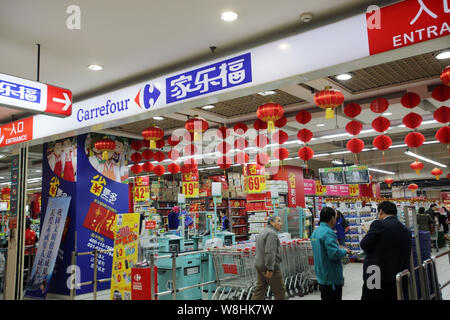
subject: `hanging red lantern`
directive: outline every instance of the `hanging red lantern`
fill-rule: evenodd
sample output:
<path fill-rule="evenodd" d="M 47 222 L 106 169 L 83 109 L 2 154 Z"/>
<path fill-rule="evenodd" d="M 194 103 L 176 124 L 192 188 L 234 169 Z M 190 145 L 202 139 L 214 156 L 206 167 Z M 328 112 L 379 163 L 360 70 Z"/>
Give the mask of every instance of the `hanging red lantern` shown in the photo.
<path fill-rule="evenodd" d="M 392 143 L 392 139 L 388 136 L 384 135 L 382 135 L 375 137 L 373 140 L 373 144 L 378 150 L 382 151 L 382 156 L 384 162 L 384 151 L 391 147 Z"/>
<path fill-rule="evenodd" d="M 278 130 L 277 132 L 272 135 L 272 140 L 278 144 L 282 145 L 283 144 L 287 141 L 289 137 L 287 133 L 286 132 L 282 130 Z"/>
<path fill-rule="evenodd" d="M 389 119 L 380 116 L 380 117 L 375 118 L 372 122 L 372 128 L 376 131 L 382 133 L 380 132 L 384 132 L 389 129 L 390 125 L 391 124 Z"/>
<path fill-rule="evenodd" d="M 243 152 L 240 152 L 235 155 L 235 163 L 237 163 L 242 165 L 249 162 L 249 155 L 247 153 Z"/>
<path fill-rule="evenodd" d="M 258 164 L 263 166 L 269 163 L 270 161 L 270 156 L 263 152 L 261 152 L 257 154 L 255 159 L 257 163 Z"/>
<path fill-rule="evenodd" d="M 156 141 L 157 141 L 161 140 L 164 136 L 164 130 L 156 126 L 152 126 L 142 131 L 142 135 L 144 139 L 150 141 L 150 146 L 148 146 L 152 149 L 156 149 Z"/>
<path fill-rule="evenodd" d="M 165 172 L 165 167 L 161 165 L 158 165 L 153 168 L 154 175 L 155 174 L 159 177 L 163 175 Z"/>
<path fill-rule="evenodd" d="M 435 137 L 439 142 L 443 144 L 447 144 L 447 148 L 450 152 L 450 129 L 448 126 L 444 126 L 446 127 L 443 127 L 436 132 Z"/>
<path fill-rule="evenodd" d="M 164 139 L 163 139 L 156 141 L 156 148 L 160 149 L 164 147 L 165 146 L 165 142 Z"/>
<path fill-rule="evenodd" d="M 264 148 L 269 142 L 269 138 L 264 134 L 260 134 L 254 138 L 254 144 L 258 146 L 260 148 Z"/>
<path fill-rule="evenodd" d="M 282 117 L 278 120 L 274 122 L 274 123 L 277 128 L 281 128 L 285 126 L 287 123 L 287 118 L 284 116 Z"/>
<path fill-rule="evenodd" d="M 450 108 L 446 106 L 442 106 L 436 110 L 435 111 L 433 115 L 434 119 L 438 122 L 442 123 L 446 123 L 445 124 L 450 122 Z"/>
<path fill-rule="evenodd" d="M 450 66 L 447 66 L 442 72 L 440 76 L 441 81 L 445 84 L 445 85 L 450 86 Z"/>
<path fill-rule="evenodd" d="M 136 175 L 137 175 L 142 172 L 142 166 L 138 164 L 135 164 L 130 167 L 131 172 L 135 174 Z"/>
<path fill-rule="evenodd" d="M 431 174 L 435 176 L 436 180 L 439 180 L 441 175 L 443 174 L 443 170 L 442 170 L 438 168 L 434 168 L 431 172 Z"/>
<path fill-rule="evenodd" d="M 142 166 L 142 169 L 146 172 L 148 173 L 152 171 L 154 167 L 154 165 L 150 162 L 149 161 L 145 162 Z"/>
<path fill-rule="evenodd" d="M 283 117 L 284 111 L 284 110 L 281 104 L 275 103 L 270 103 L 272 102 L 259 106 L 256 113 L 257 113 L 257 117 L 268 124 L 268 131 L 271 132 L 274 128 L 275 127 L 274 122 L 278 120 Z"/>
<path fill-rule="evenodd" d="M 273 156 L 281 161 L 289 157 L 289 151 L 285 148 L 278 148 L 273 151 Z"/>
<path fill-rule="evenodd" d="M 196 154 L 198 150 L 196 146 L 193 144 L 188 144 L 190 145 L 186 145 L 184 149 L 184 153 L 187 155 L 192 156 L 190 155 L 194 155 Z"/>
<path fill-rule="evenodd" d="M 225 170 L 231 166 L 232 164 L 232 159 L 227 156 L 220 156 L 216 161 L 217 165 L 224 170 Z"/>
<path fill-rule="evenodd" d="M 387 184 L 388 184 L 388 187 L 391 187 L 391 185 L 394 181 L 395 180 L 391 178 L 387 178 L 383 181 Z"/>
<path fill-rule="evenodd" d="M 350 134 L 351 135 L 357 135 L 362 131 L 363 127 L 362 123 L 356 120 L 353 120 L 348 123 L 347 124 L 345 128 L 346 132 Z"/>
<path fill-rule="evenodd" d="M 314 152 L 310 147 L 306 146 L 304 146 L 298 151 L 298 155 L 300 158 L 301 159 L 306 162 L 313 158 L 314 154 Z"/>
<path fill-rule="evenodd" d="M 137 163 L 141 162 L 143 157 L 142 156 L 139 152 L 133 152 L 135 153 L 131 154 L 130 159 L 132 162 Z"/>
<path fill-rule="evenodd" d="M 235 148 L 240 149 L 238 150 L 243 150 L 248 147 L 249 143 L 248 142 L 245 138 L 241 137 L 237 139 L 236 139 L 234 143 Z"/>
<path fill-rule="evenodd" d="M 413 108 L 419 105 L 421 101 L 421 99 L 419 95 L 413 92 L 409 92 L 404 95 L 403 95 L 401 99 L 401 103 L 404 107 L 412 109 Z"/>
<path fill-rule="evenodd" d="M 313 137 L 313 133 L 308 129 L 304 128 L 304 129 L 299 130 L 297 134 L 297 138 L 304 143 L 305 143 L 309 142 L 312 138 Z"/>
<path fill-rule="evenodd" d="M 302 110 L 298 112 L 296 116 L 296 121 L 304 125 L 310 122 L 312 118 L 310 112 L 303 110 Z"/>
<path fill-rule="evenodd" d="M 432 93 L 432 97 L 436 100 L 440 102 L 444 102 L 448 100 L 450 97 L 450 87 L 446 85 L 442 84 L 433 89 Z"/>
<path fill-rule="evenodd" d="M 268 127 L 267 123 L 259 119 L 255 120 L 255 121 L 253 125 L 254 129 L 258 131 L 260 130 L 264 130 L 268 128 Z"/>
<path fill-rule="evenodd" d="M 172 173 L 173 174 L 177 174 L 180 170 L 180 166 L 176 163 L 172 163 L 168 165 L 168 171 Z"/>
<path fill-rule="evenodd" d="M 193 118 L 188 119 L 185 124 L 185 128 L 189 133 L 193 134 L 193 140 L 196 141 L 200 140 L 200 135 L 208 129 L 208 122 L 202 118 L 197 117 L 193 117 Z"/>
<path fill-rule="evenodd" d="M 224 142 L 219 143 L 217 147 L 217 151 L 223 154 L 228 154 L 230 152 L 231 148 L 230 144 L 224 141 Z"/>
<path fill-rule="evenodd" d="M 168 158 L 174 161 L 175 161 L 180 157 L 179 152 L 178 150 L 173 149 L 168 152 Z"/>
<path fill-rule="evenodd" d="M 151 160 L 153 157 L 153 151 L 149 149 L 146 149 L 142 151 L 142 155 L 143 159 L 147 160 Z"/>
<path fill-rule="evenodd" d="M 150 141 L 144 139 L 142 142 L 143 147 L 148 148 L 150 148 Z"/>
<path fill-rule="evenodd" d="M 227 128 L 222 126 L 223 127 L 221 127 L 217 130 L 217 134 L 219 138 L 224 139 L 226 139 L 229 135 L 230 137 L 231 131 L 231 130 Z"/>
<path fill-rule="evenodd" d="M 314 95 L 314 101 L 317 106 L 321 108 L 326 110 L 326 119 L 334 118 L 334 109 L 340 106 L 344 101 L 344 96 L 341 91 L 335 89 L 331 89 L 331 87 L 327 87 L 323 90 L 318 92 Z"/>
<path fill-rule="evenodd" d="M 413 183 L 409 185 L 408 184 L 408 189 L 409 189 L 413 192 L 414 192 L 418 189 L 418 185 Z"/>
<path fill-rule="evenodd" d="M 130 146 L 133 150 L 138 151 L 142 148 L 143 144 L 142 146 L 142 141 L 138 140 L 133 140 L 130 145 Z"/>
<path fill-rule="evenodd" d="M 158 162 L 162 162 L 166 157 L 164 153 L 165 152 L 159 151 L 158 151 L 154 153 L 153 158 L 155 160 Z"/>
<path fill-rule="evenodd" d="M 191 171 L 193 170 L 197 170 L 198 166 L 198 163 L 196 159 L 192 158 L 189 158 L 184 161 L 184 165 L 187 169 Z"/>
<path fill-rule="evenodd" d="M 363 141 L 360 139 L 355 138 L 350 140 L 349 140 L 346 145 L 347 149 L 353 153 L 355 154 L 359 153 L 363 150 L 365 145 Z"/>
<path fill-rule="evenodd" d="M 449 179 L 450 181 L 450 173 L 448 174 L 447 175 L 447 179 Z"/>
<path fill-rule="evenodd" d="M 417 161 L 415 161 L 410 164 L 410 168 L 413 170 L 415 170 L 416 174 L 419 175 L 421 170 L 424 168 L 424 164 L 422 162 L 415 160 Z"/>
<path fill-rule="evenodd" d="M 245 123 L 241 122 L 240 122 L 236 124 L 233 129 L 236 134 L 241 135 L 245 134 L 247 132 L 248 128 L 248 127 Z"/>
<path fill-rule="evenodd" d="M 410 132 L 405 138 L 405 142 L 409 148 L 417 148 L 421 146 L 425 141 L 425 139 L 424 135 L 418 132 Z"/>
<path fill-rule="evenodd" d="M 378 98 L 372 101 L 370 105 L 370 109 L 375 113 L 381 113 L 385 112 L 388 108 L 389 107 L 389 103 L 387 99 L 380 97 L 382 98 Z"/>
<path fill-rule="evenodd" d="M 354 118 L 360 114 L 362 110 L 361 106 L 359 104 L 355 103 L 350 103 L 344 106 L 344 113 L 347 117 Z"/>
<path fill-rule="evenodd" d="M 180 143 L 180 141 L 179 137 L 172 135 L 167 139 L 167 143 L 172 147 L 174 147 Z"/>
<path fill-rule="evenodd" d="M 403 119 L 402 121 L 405 126 L 411 129 L 415 129 L 420 126 L 423 120 L 422 116 L 421 116 L 418 114 L 413 112 L 408 114 L 407 114 Z"/>
<path fill-rule="evenodd" d="M 108 152 L 113 152 L 115 148 L 116 144 L 114 141 L 114 140 L 107 138 L 103 138 L 99 140 L 94 144 L 95 149 L 102 153 L 102 158 L 103 160 L 107 160 L 108 158 Z"/>

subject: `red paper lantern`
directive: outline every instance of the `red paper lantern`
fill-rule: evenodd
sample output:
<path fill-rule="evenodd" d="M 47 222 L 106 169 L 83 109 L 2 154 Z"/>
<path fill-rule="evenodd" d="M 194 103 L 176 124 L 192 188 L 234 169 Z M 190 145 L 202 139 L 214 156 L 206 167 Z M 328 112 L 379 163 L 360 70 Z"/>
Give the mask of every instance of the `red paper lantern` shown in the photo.
<path fill-rule="evenodd" d="M 164 147 L 165 146 L 165 142 L 164 139 L 163 139 L 156 141 L 156 148 L 160 149 Z"/>
<path fill-rule="evenodd" d="M 311 121 L 312 117 L 309 111 L 302 110 L 298 112 L 296 116 L 296 121 L 304 125 Z"/>
<path fill-rule="evenodd" d="M 273 156 L 278 159 L 282 161 L 287 158 L 289 157 L 289 151 L 285 148 L 278 148 L 273 151 Z"/>
<path fill-rule="evenodd" d="M 287 118 L 283 116 L 284 117 L 282 117 L 274 123 L 277 128 L 281 128 L 285 126 L 287 123 Z"/>
<path fill-rule="evenodd" d="M 442 72 L 440 76 L 441 81 L 445 84 L 445 85 L 450 86 L 450 66 L 447 66 Z"/>
<path fill-rule="evenodd" d="M 284 110 L 281 104 L 275 103 L 266 103 L 266 104 L 259 106 L 256 113 L 258 118 L 268 124 L 268 130 L 269 132 L 273 130 L 275 125 L 273 123 L 283 117 L 284 111 Z"/>
<path fill-rule="evenodd" d="M 165 167 L 161 165 L 158 165 L 154 167 L 153 171 L 158 177 L 163 175 L 165 172 Z"/>
<path fill-rule="evenodd" d="M 384 132 L 389 129 L 390 125 L 390 123 L 389 119 L 379 116 L 381 117 L 378 117 L 372 121 L 372 127 L 375 131 L 380 132 Z"/>
<path fill-rule="evenodd" d="M 193 134 L 193 139 L 194 141 L 198 141 L 200 139 L 200 135 L 208 129 L 208 122 L 202 118 L 197 117 L 193 117 L 186 121 L 185 126 L 186 130 L 190 133 Z"/>
<path fill-rule="evenodd" d="M 151 160 L 153 157 L 153 151 L 149 149 L 146 149 L 142 151 L 142 155 L 143 159 L 147 160 Z"/>
<path fill-rule="evenodd" d="M 144 139 L 142 142 L 143 146 L 143 147 L 148 148 L 150 148 L 150 141 Z"/>
<path fill-rule="evenodd" d="M 254 129 L 258 131 L 260 130 L 264 130 L 268 128 L 268 127 L 267 123 L 259 119 L 255 120 L 255 121 L 253 125 Z"/>
<path fill-rule="evenodd" d="M 256 145 L 260 148 L 264 148 L 269 142 L 269 138 L 264 134 L 260 134 L 255 138 L 254 143 Z"/>
<path fill-rule="evenodd" d="M 420 104 L 421 100 L 420 96 L 417 94 L 413 92 L 409 92 L 404 95 L 403 95 L 401 99 L 401 103 L 404 107 L 409 108 L 413 108 Z"/>
<path fill-rule="evenodd" d="M 196 146 L 194 144 L 190 144 L 185 146 L 184 151 L 185 154 L 191 156 L 189 155 L 194 155 L 196 154 L 198 150 Z"/>
<path fill-rule="evenodd" d="M 391 187 L 391 185 L 394 181 L 394 179 L 390 178 L 386 178 L 384 182 L 389 185 L 387 186 L 390 187 Z"/>
<path fill-rule="evenodd" d="M 230 137 L 231 131 L 231 130 L 227 128 L 222 126 L 223 127 L 221 127 L 217 130 L 217 134 L 219 138 L 224 139 L 226 139 L 229 135 Z"/>
<path fill-rule="evenodd" d="M 413 112 L 408 114 L 403 118 L 403 120 L 402 121 L 405 126 L 411 129 L 415 129 L 420 126 L 423 120 L 422 116 L 418 115 L 420 114 L 414 113 Z"/>
<path fill-rule="evenodd" d="M 155 150 L 156 146 L 156 141 L 157 141 L 161 140 L 164 136 L 164 130 L 156 126 L 152 126 L 142 131 L 142 135 L 144 139 L 150 141 L 150 148 Z"/>
<path fill-rule="evenodd" d="M 436 110 L 435 111 L 433 115 L 434 119 L 438 122 L 447 124 L 446 123 L 450 122 L 450 108 L 446 106 L 442 106 Z"/>
<path fill-rule="evenodd" d="M 130 169 L 132 172 L 133 173 L 136 175 L 142 172 L 142 166 L 138 164 L 135 164 L 131 166 Z"/>
<path fill-rule="evenodd" d="M 241 164 L 242 165 L 249 162 L 249 155 L 247 153 L 243 152 L 240 152 L 235 155 L 235 163 Z"/>
<path fill-rule="evenodd" d="M 153 158 L 155 160 L 158 162 L 162 162 L 165 158 L 166 157 L 164 153 L 165 152 L 159 151 L 158 151 L 154 153 Z"/>
<path fill-rule="evenodd" d="M 344 108 L 344 113 L 347 117 L 354 118 L 360 114 L 362 110 L 361 106 L 359 104 L 355 103 L 348 103 Z"/>
<path fill-rule="evenodd" d="M 180 166 L 176 163 L 172 163 L 168 165 L 168 171 L 172 173 L 173 174 L 177 174 L 180 170 Z"/>
<path fill-rule="evenodd" d="M 108 158 L 108 152 L 113 152 L 115 148 L 116 144 L 112 139 L 107 138 L 103 138 L 99 140 L 94 144 L 95 149 L 102 153 L 102 158 L 103 160 L 107 160 Z"/>
<path fill-rule="evenodd" d="M 272 135 L 272 139 L 278 144 L 282 145 L 283 144 L 287 141 L 289 137 L 287 133 L 282 130 L 278 130 L 277 132 Z"/>
<path fill-rule="evenodd" d="M 347 149 L 353 153 L 358 154 L 356 153 L 360 153 L 363 150 L 365 145 L 363 141 L 360 139 L 355 138 L 350 140 L 349 140 L 346 145 Z"/>
<path fill-rule="evenodd" d="M 410 132 L 405 138 L 405 142 L 409 148 L 417 148 L 421 146 L 425 141 L 425 139 L 424 135 L 418 132 Z"/>
<path fill-rule="evenodd" d="M 314 96 L 314 100 L 315 104 L 321 108 L 326 110 L 326 119 L 334 118 L 334 109 L 341 105 L 344 101 L 344 95 L 339 90 L 331 89 L 330 87 L 326 87 L 324 90 L 317 92 Z"/>
<path fill-rule="evenodd" d="M 243 150 L 248 147 L 249 143 L 248 142 L 245 138 L 241 137 L 237 139 L 236 139 L 234 143 L 235 148 L 240 149 L 238 150 Z"/>
<path fill-rule="evenodd" d="M 382 135 L 375 137 L 373 140 L 373 145 L 379 150 L 384 151 L 388 149 L 392 144 L 392 140 L 389 136 L 383 135 Z"/>
<path fill-rule="evenodd" d="M 233 129 L 236 134 L 241 135 L 246 133 L 248 129 L 248 126 L 244 123 L 240 122 L 236 124 Z"/>
<path fill-rule="evenodd" d="M 450 174 L 447 174 L 447 179 L 449 179 L 450 181 Z"/>
<path fill-rule="evenodd" d="M 450 87 L 446 85 L 442 84 L 433 89 L 432 93 L 432 97 L 436 100 L 440 102 L 444 102 L 448 100 L 450 97 Z"/>
<path fill-rule="evenodd" d="M 180 157 L 179 152 L 178 150 L 173 149 L 168 152 L 168 158 L 174 161 L 175 161 Z"/>
<path fill-rule="evenodd" d="M 258 164 L 263 166 L 269 163 L 270 159 L 270 157 L 265 153 L 264 152 L 260 152 L 260 153 L 256 155 L 256 159 L 255 159 L 257 163 Z"/>
<path fill-rule="evenodd" d="M 410 168 L 413 170 L 415 170 L 416 174 L 419 175 L 421 170 L 424 168 L 424 164 L 422 162 L 415 160 L 417 161 L 415 161 L 410 164 Z"/>
<path fill-rule="evenodd" d="M 443 170 L 442 170 L 438 168 L 434 168 L 431 172 L 431 174 L 435 176 L 436 180 L 439 180 L 441 175 L 443 174 Z"/>
<path fill-rule="evenodd" d="M 219 143 L 217 147 L 217 151 L 223 154 L 228 154 L 230 152 L 231 148 L 230 144 L 224 141 L 224 142 Z"/>
<path fill-rule="evenodd" d="M 298 155 L 303 161 L 307 161 L 313 158 L 314 154 L 314 152 L 310 147 L 306 146 L 305 146 L 298 151 Z"/>
<path fill-rule="evenodd" d="M 361 132 L 363 127 L 362 123 L 356 120 L 353 120 L 348 123 L 347 124 L 345 128 L 346 132 L 350 134 L 351 135 L 357 135 Z"/>
<path fill-rule="evenodd" d="M 218 166 L 224 170 L 225 170 L 231 166 L 232 164 L 232 159 L 227 156 L 222 156 L 218 158 L 216 162 Z"/>
<path fill-rule="evenodd" d="M 436 132 L 435 137 L 440 143 L 445 144 L 449 144 L 450 142 L 450 127 L 446 126 L 444 127 L 443 127 Z"/>
<path fill-rule="evenodd" d="M 409 190 L 414 191 L 418 189 L 418 185 L 413 183 L 409 185 L 408 184 L 408 189 L 411 189 Z"/>
<path fill-rule="evenodd" d="M 142 169 L 146 172 L 148 173 L 152 171 L 154 167 L 154 165 L 150 162 L 149 161 L 145 162 L 142 166 Z"/>
<path fill-rule="evenodd" d="M 309 142 L 312 138 L 313 137 L 313 133 L 308 129 L 304 128 L 304 129 L 299 130 L 297 134 L 297 138 L 304 143 L 305 143 Z"/>
<path fill-rule="evenodd" d="M 141 154 L 138 152 L 133 152 L 135 153 L 131 154 L 130 159 L 132 162 L 137 163 L 141 162 L 142 158 L 143 158 Z"/>
<path fill-rule="evenodd" d="M 172 135 L 167 139 L 167 142 L 170 146 L 174 147 L 180 143 L 180 141 L 179 137 Z"/>
<path fill-rule="evenodd" d="M 373 100 L 370 105 L 370 109 L 375 113 L 381 113 L 385 112 L 388 108 L 389 107 L 389 103 L 387 99 L 383 98 L 378 98 L 374 100 Z"/>
<path fill-rule="evenodd" d="M 133 140 L 130 145 L 130 146 L 133 150 L 138 151 L 142 148 L 143 144 L 142 146 L 142 141 L 138 140 Z"/>

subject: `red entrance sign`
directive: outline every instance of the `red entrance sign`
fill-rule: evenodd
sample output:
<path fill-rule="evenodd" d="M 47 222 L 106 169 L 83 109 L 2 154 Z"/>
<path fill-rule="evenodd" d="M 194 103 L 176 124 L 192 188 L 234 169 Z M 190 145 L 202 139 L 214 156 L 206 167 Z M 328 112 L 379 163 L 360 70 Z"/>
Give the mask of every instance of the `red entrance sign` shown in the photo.
<path fill-rule="evenodd" d="M 382 8 L 377 12 L 367 13 L 368 36 L 370 53 L 372 55 L 383 52 L 446 36 L 450 34 L 450 0 L 406 0 L 393 5 Z"/>
<path fill-rule="evenodd" d="M 3 147 L 31 140 L 33 139 L 33 117 L 32 117 L 17 121 L 1 126 L 0 127 L 0 147 Z"/>

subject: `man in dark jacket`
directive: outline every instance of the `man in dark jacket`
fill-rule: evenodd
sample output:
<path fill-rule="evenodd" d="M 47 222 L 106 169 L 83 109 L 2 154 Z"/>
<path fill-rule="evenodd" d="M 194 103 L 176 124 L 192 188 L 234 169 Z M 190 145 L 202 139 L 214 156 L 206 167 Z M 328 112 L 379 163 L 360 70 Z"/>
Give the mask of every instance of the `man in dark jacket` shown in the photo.
<path fill-rule="evenodd" d="M 384 201 L 378 205 L 378 219 L 373 221 L 368 232 L 359 245 L 366 254 L 363 266 L 363 277 L 364 283 L 362 293 L 362 300 L 397 300 L 396 279 L 396 274 L 404 270 L 409 268 L 409 260 L 411 253 L 411 243 L 412 239 L 411 232 L 397 219 L 397 209 L 395 204 L 388 201 Z"/>

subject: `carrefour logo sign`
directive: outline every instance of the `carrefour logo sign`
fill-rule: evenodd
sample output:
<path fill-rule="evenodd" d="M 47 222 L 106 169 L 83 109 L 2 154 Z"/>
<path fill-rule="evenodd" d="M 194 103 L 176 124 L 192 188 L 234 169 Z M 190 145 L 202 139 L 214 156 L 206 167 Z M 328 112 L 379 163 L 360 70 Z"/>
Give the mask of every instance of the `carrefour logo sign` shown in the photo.
<path fill-rule="evenodd" d="M 136 104 L 142 109 L 142 105 L 145 109 L 148 109 L 154 106 L 160 95 L 160 91 L 152 84 L 147 84 L 143 89 L 139 90 L 138 94 L 136 95 L 135 100 Z"/>

